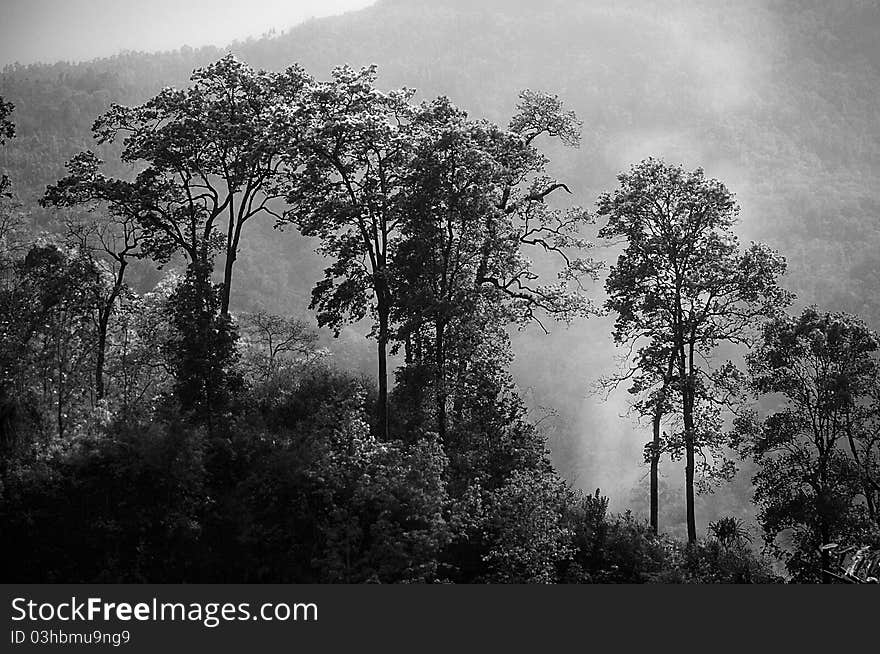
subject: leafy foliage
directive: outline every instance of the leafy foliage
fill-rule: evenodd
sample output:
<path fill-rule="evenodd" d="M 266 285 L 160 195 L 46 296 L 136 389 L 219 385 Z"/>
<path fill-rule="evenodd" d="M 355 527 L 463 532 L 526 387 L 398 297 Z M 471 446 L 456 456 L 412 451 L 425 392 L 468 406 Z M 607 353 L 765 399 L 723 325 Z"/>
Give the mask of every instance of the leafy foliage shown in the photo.
<path fill-rule="evenodd" d="M 211 283 L 208 270 L 194 264 L 188 268 L 186 275 L 168 299 L 168 319 L 174 334 L 165 346 L 166 357 L 175 378 L 174 397 L 183 415 L 192 417 L 196 424 L 205 425 L 212 436 L 219 421 L 228 416 L 241 383 L 239 374 L 234 368 L 237 351 L 236 345 L 237 333 L 229 317 L 221 313 L 219 288 Z"/>
<path fill-rule="evenodd" d="M 784 558 L 791 573 L 799 580 L 828 579 L 829 557 L 823 546 L 829 543 L 860 544 L 877 535 L 877 431 L 878 337 L 860 319 L 844 314 L 824 313 L 810 306 L 797 317 L 781 317 L 765 325 L 762 344 L 748 357 L 752 388 L 760 396 L 771 394 L 782 399 L 778 406 L 763 418 L 755 412 L 737 422 L 739 433 L 759 466 L 754 481 L 760 521 L 767 544 Z"/>
<path fill-rule="evenodd" d="M 776 283 L 785 270 L 785 260 L 766 246 L 754 243 L 741 253 L 733 229 L 738 209 L 732 195 L 720 181 L 706 178 L 702 168 L 689 173 L 682 168 L 649 158 L 618 177 L 619 189 L 599 196 L 598 213 L 609 220 L 599 235 L 609 239 L 623 239 L 625 247 L 606 280 L 607 308 L 616 314 L 613 341 L 635 351 L 634 366 L 638 370 L 635 391 L 660 385 L 661 396 L 647 402 L 660 417 L 666 412 L 664 390 L 670 385 L 674 371 L 682 424 L 678 448 L 685 456 L 688 541 L 696 541 L 694 510 L 695 452 L 708 450 L 717 455 L 724 444 L 716 412 L 736 392 L 737 372 L 732 362 L 720 367 L 701 366 L 721 343 L 747 345 L 759 319 L 776 314 L 792 297 Z M 709 473 L 718 469 L 709 464 Z"/>
<path fill-rule="evenodd" d="M 130 108 L 115 104 L 94 123 L 93 132 L 99 144 L 122 142 L 120 157 L 124 163 L 141 165 L 135 183 L 106 179 L 97 172 L 98 159 L 89 152 L 73 158 L 69 177 L 61 182 L 55 195 L 71 188 L 79 191 L 80 200 L 96 199 L 109 200 L 114 213 L 134 216 L 143 230 L 142 251 L 160 262 L 167 262 L 174 253 L 184 251 L 192 264 L 205 267 L 219 250 L 225 257 L 221 310 L 228 314 L 233 270 L 245 222 L 260 214 L 275 215 L 271 202 L 283 196 L 276 183 L 284 160 L 279 149 L 282 139 L 276 130 L 278 105 L 295 105 L 309 78 L 295 66 L 280 74 L 255 71 L 230 55 L 192 74 L 192 85 L 184 90 L 166 88 L 142 105 Z M 286 113 L 284 143 L 294 142 L 296 128 Z M 220 222 L 226 220 L 225 234 Z"/>

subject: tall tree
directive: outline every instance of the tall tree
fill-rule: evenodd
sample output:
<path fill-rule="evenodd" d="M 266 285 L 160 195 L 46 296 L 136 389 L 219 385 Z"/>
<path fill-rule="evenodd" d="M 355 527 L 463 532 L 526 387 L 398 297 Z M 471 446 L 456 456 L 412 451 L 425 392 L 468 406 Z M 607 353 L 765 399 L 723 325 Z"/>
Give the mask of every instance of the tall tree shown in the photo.
<path fill-rule="evenodd" d="M 754 478 L 758 517 L 769 545 L 785 558 L 789 570 L 800 580 L 830 579 L 828 550 L 822 547 L 834 541 L 856 545 L 866 543 L 871 531 L 880 532 L 877 510 L 880 488 L 878 484 L 878 432 L 876 391 L 880 377 L 880 337 L 852 315 L 825 313 L 809 306 L 797 317 L 780 317 L 765 326 L 761 343 L 748 357 L 751 387 L 758 397 L 774 397 L 775 408 L 762 418 L 757 412 L 737 420 L 737 430 L 759 467 Z M 782 531 L 790 535 L 791 550 L 777 542 Z"/>
<path fill-rule="evenodd" d="M 376 70 L 374 66 L 357 71 L 349 67 L 334 69 L 331 81 L 316 84 L 308 100 L 314 112 L 305 141 L 308 155 L 302 168 L 288 178 L 286 220 L 295 223 L 303 235 L 321 239 L 320 252 L 333 260 L 313 292 L 312 307 L 317 309 L 319 325 L 339 330 L 344 321 L 359 321 L 371 313 L 377 342 L 378 380 L 377 426 L 383 438 L 389 435 L 388 386 L 387 359 L 391 337 L 390 316 L 393 301 L 389 281 L 389 268 L 399 241 L 400 201 L 404 179 L 411 157 L 414 108 L 409 101 L 413 92 L 408 90 L 382 92 L 375 88 Z"/>
<path fill-rule="evenodd" d="M 732 194 L 717 180 L 706 178 L 701 168 L 692 172 L 649 158 L 618 177 L 620 187 L 599 197 L 598 213 L 609 221 L 600 231 L 600 237 L 624 240 L 624 249 L 606 280 L 607 308 L 617 314 L 613 335 L 616 343 L 637 349 L 644 345 L 669 349 L 674 355 L 683 430 L 685 469 L 686 516 L 689 543 L 697 538 L 694 508 L 695 454 L 698 448 L 697 404 L 701 385 L 719 384 L 718 372 L 735 370 L 731 364 L 712 370 L 710 358 L 720 343 L 749 344 L 757 321 L 773 315 L 790 302 L 789 294 L 778 286 L 777 279 L 785 270 L 784 259 L 764 245 L 754 243 L 742 252 L 733 231 L 738 209 Z"/>
<path fill-rule="evenodd" d="M 375 89 L 376 69 L 339 68 L 330 82 L 316 85 L 312 99 L 313 121 L 305 142 L 308 155 L 305 171 L 297 170 L 289 185 L 287 219 L 296 223 L 303 234 L 321 238 L 321 252 L 335 259 L 313 293 L 313 307 L 318 309 L 319 323 L 338 329 L 343 322 L 373 314 L 378 350 L 379 432 L 388 435 L 387 355 L 395 340 L 407 343 L 408 359 L 414 352 L 432 363 L 438 430 L 445 435 L 447 334 L 454 316 L 473 312 L 475 301 L 498 304 L 510 322 L 540 321 L 543 313 L 570 317 L 585 307 L 584 298 L 567 286 L 595 273 L 595 263 L 569 255 L 568 250 L 585 246 L 577 232 L 588 219 L 585 211 L 577 208 L 564 212 L 551 209 L 546 202 L 555 191 L 568 188 L 543 174 L 548 161 L 533 143 L 541 135 L 557 136 L 573 146 L 577 141 L 577 120 L 554 96 L 524 92 L 519 110 L 507 131 L 485 122 L 472 122 L 444 97 L 415 107 L 409 89 L 384 93 Z M 564 261 L 560 283 L 544 285 L 521 250 L 533 246 Z"/>
<path fill-rule="evenodd" d="M 591 220 L 587 213 L 576 206 L 564 211 L 548 207 L 549 197 L 567 187 L 543 174 L 548 161 L 534 142 L 540 136 L 557 137 L 570 146 L 577 145 L 579 123 L 572 112 L 564 110 L 557 97 L 525 91 L 507 131 L 485 121 L 472 121 L 444 97 L 422 105 L 418 119 L 421 126 L 406 186 L 406 199 L 402 216 L 402 241 L 395 256 L 393 274 L 396 298 L 394 314 L 398 339 L 407 345 L 407 365 L 423 369 L 430 362 L 428 377 L 434 388 L 436 421 L 442 441 L 446 439 L 449 384 L 457 384 L 480 345 L 474 331 L 487 335 L 495 332 L 493 324 L 541 322 L 547 317 L 566 320 L 591 313 L 591 303 L 581 294 L 583 278 L 594 278 L 598 265 L 581 253 L 590 246 L 579 233 Z M 559 272 L 554 284 L 542 279 L 531 262 L 528 251 L 536 248 Z"/>
<path fill-rule="evenodd" d="M 601 378 L 597 387 L 607 396 L 625 382 L 630 381 L 628 392 L 636 398 L 632 404 L 632 408 L 639 418 L 650 419 L 652 430 L 652 439 L 645 447 L 644 456 L 649 468 L 649 523 L 654 534 L 659 533 L 659 467 L 663 454 L 669 451 L 668 438 L 663 439 L 663 419 L 675 413 L 676 356 L 668 343 L 651 341 L 635 354 L 628 370 Z"/>
<path fill-rule="evenodd" d="M 142 105 L 134 107 L 113 106 L 94 123 L 93 131 L 100 144 L 122 140 L 122 161 L 140 167 L 135 184 L 144 236 L 142 243 L 145 253 L 162 262 L 181 250 L 193 264 L 211 268 L 217 251 L 225 257 L 219 308 L 225 316 L 229 311 L 233 272 L 245 223 L 261 213 L 279 218 L 275 202 L 284 196 L 277 183 L 283 166 L 290 163 L 296 137 L 293 116 L 311 79 L 296 65 L 281 73 L 255 71 L 229 54 L 218 61 L 193 73 L 191 87 L 181 90 L 168 87 Z M 280 108 L 285 106 L 283 139 L 277 130 Z"/>
<path fill-rule="evenodd" d="M 455 348 L 463 344 L 463 337 L 450 344 L 450 333 L 463 323 L 463 318 L 483 313 L 475 278 L 486 236 L 484 226 L 486 216 L 495 211 L 490 193 L 491 180 L 499 178 L 500 167 L 487 149 L 484 131 L 467 120 L 466 114 L 443 97 L 422 105 L 418 120 L 421 128 L 413 145 L 413 156 L 405 179 L 403 209 L 401 213 L 401 242 L 395 253 L 390 277 L 395 299 L 391 317 L 396 329 L 397 346 L 404 345 L 406 372 L 399 375 L 398 381 L 406 381 L 413 391 L 412 404 L 420 405 L 423 398 L 432 397 L 433 411 L 427 409 L 429 428 L 436 427 L 442 443 L 447 444 L 448 361 L 468 354 Z"/>

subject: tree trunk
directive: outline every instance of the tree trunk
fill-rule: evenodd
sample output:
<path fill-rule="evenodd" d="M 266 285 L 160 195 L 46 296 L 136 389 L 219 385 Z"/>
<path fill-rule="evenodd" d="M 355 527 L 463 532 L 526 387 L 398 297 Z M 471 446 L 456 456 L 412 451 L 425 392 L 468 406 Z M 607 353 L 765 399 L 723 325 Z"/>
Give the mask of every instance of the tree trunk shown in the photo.
<path fill-rule="evenodd" d="M 459 350 L 456 359 L 456 364 L 454 373 L 454 379 L 452 393 L 452 414 L 453 428 L 461 423 L 463 419 L 464 405 L 464 399 L 462 389 L 464 386 L 464 380 L 467 370 L 467 359 Z"/>
<path fill-rule="evenodd" d="M 104 377 L 104 373 L 106 353 L 106 344 L 109 319 L 109 311 L 102 311 L 98 323 L 98 340 L 95 367 L 95 401 L 97 405 L 105 397 Z"/>
<path fill-rule="evenodd" d="M 445 325 L 442 320 L 437 320 L 435 327 L 435 350 L 436 364 L 435 395 L 437 418 L 438 435 L 441 443 L 445 446 L 447 437 L 446 421 L 447 423 L 446 408 L 447 397 L 446 388 L 445 343 Z"/>
<path fill-rule="evenodd" d="M 116 274 L 113 290 L 109 296 L 105 305 L 100 310 L 98 325 L 98 344 L 96 356 L 95 375 L 95 402 L 100 402 L 105 396 L 104 372 L 106 357 L 106 348 L 108 327 L 116 301 L 119 297 L 124 287 L 125 275 L 128 263 L 122 256 L 119 260 L 119 268 Z"/>
<path fill-rule="evenodd" d="M 223 284 L 221 291 L 221 314 L 226 318 L 229 314 L 229 310 L 231 291 L 231 283 L 233 275 L 233 268 L 236 257 L 235 250 L 227 252 L 224 270 Z"/>
<path fill-rule="evenodd" d="M 380 438 L 385 441 L 390 439 L 388 399 L 387 360 L 387 345 L 389 338 L 388 332 L 389 314 L 389 308 L 382 297 L 378 302 L 377 310 L 379 323 L 377 351 L 378 357 L 378 390 L 377 413 L 377 432 Z"/>
<path fill-rule="evenodd" d="M 653 436 L 650 465 L 650 525 L 652 530 L 655 535 L 659 533 L 659 471 L 660 449 L 660 436 L 662 413 L 662 408 L 658 405 L 654 412 L 653 421 Z"/>
<path fill-rule="evenodd" d="M 697 537 L 695 518 L 695 507 L 694 484 L 695 462 L 694 427 L 693 414 L 693 403 L 692 392 L 688 391 L 688 397 L 685 404 L 684 415 L 686 460 L 686 485 L 685 489 L 686 497 L 686 513 L 688 537 L 688 544 L 696 543 Z M 691 381 L 687 380 L 689 386 Z"/>
<path fill-rule="evenodd" d="M 670 356 L 665 375 L 662 380 L 662 386 L 654 408 L 653 421 L 653 435 L 650 466 L 650 525 L 655 534 L 659 534 L 659 463 L 661 456 L 661 431 L 662 419 L 667 411 L 667 395 L 669 386 L 672 382 L 676 361 L 674 350 Z"/>
<path fill-rule="evenodd" d="M 694 478 L 695 468 L 694 389 L 693 360 L 693 345 L 686 354 L 685 345 L 682 341 L 679 347 L 679 366 L 681 382 L 682 404 L 686 460 L 685 473 L 685 486 L 686 516 L 688 539 L 689 544 L 695 543 L 697 539 L 695 516 Z"/>

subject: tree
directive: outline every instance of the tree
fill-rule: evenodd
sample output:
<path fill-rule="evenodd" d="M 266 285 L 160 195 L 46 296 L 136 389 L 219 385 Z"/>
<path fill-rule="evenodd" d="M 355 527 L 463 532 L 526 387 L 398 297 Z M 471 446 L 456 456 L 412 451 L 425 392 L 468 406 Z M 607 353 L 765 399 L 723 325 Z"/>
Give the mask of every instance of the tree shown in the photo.
<path fill-rule="evenodd" d="M 674 350 L 667 344 L 660 342 L 651 342 L 637 353 L 636 361 L 627 371 L 600 379 L 599 388 L 606 392 L 606 396 L 615 390 L 625 381 L 633 380 L 627 391 L 637 398 L 633 403 L 632 408 L 640 418 L 650 418 L 652 429 L 652 441 L 645 446 L 645 461 L 649 466 L 649 523 L 654 534 L 659 534 L 659 465 L 663 454 L 668 451 L 668 440 L 662 437 L 662 424 L 665 417 L 675 413 L 674 397 L 675 393 L 676 373 Z"/>
<path fill-rule="evenodd" d="M 535 144 L 540 137 L 558 139 L 567 147 L 578 147 L 580 140 L 580 123 L 573 111 L 566 110 L 558 96 L 526 90 L 520 94 L 520 101 L 506 133 L 490 127 L 490 137 L 494 142 L 494 157 L 502 166 L 501 184 L 494 183 L 489 192 L 500 215 L 487 214 L 480 264 L 476 279 L 476 284 L 496 291 L 495 301 L 507 302 L 514 321 L 521 324 L 535 321 L 546 331 L 541 320 L 541 314 L 564 320 L 596 313 L 592 303 L 582 295 L 584 279 L 595 280 L 602 265 L 581 254 L 593 245 L 581 237 L 582 228 L 594 222 L 588 212 L 576 205 L 563 210 L 551 207 L 548 202 L 560 191 L 571 193 L 567 185 L 548 176 L 545 170 L 550 161 Z M 557 283 L 547 283 L 535 270 L 526 253 L 535 250 L 546 255 L 558 266 Z"/>
<path fill-rule="evenodd" d="M 314 111 L 305 146 L 308 154 L 303 167 L 288 178 L 287 197 L 290 207 L 285 214 L 285 220 L 295 223 L 304 236 L 320 238 L 320 252 L 332 259 L 323 279 L 314 287 L 311 307 L 317 310 L 319 325 L 332 327 L 338 333 L 345 320 L 358 321 L 372 313 L 377 344 L 378 378 L 377 423 L 379 433 L 387 440 L 389 428 L 387 357 L 391 338 L 390 319 L 392 301 L 388 270 L 399 239 L 400 204 L 399 199 L 411 154 L 414 109 L 409 102 L 413 91 L 403 90 L 384 93 L 375 88 L 376 68 L 372 67 L 356 71 L 349 67 L 334 69 L 331 81 L 316 84 L 309 99 Z"/>
<path fill-rule="evenodd" d="M 137 210 L 137 217 L 145 233 L 141 243 L 144 253 L 162 263 L 181 250 L 195 266 L 212 268 L 214 254 L 221 252 L 225 258 L 220 299 L 220 312 L 228 315 L 233 273 L 245 223 L 261 213 L 279 218 L 273 203 L 283 196 L 277 184 L 283 166 L 293 164 L 296 108 L 304 106 L 300 99 L 311 79 L 296 65 L 281 73 L 255 71 L 230 55 L 192 74 L 192 86 L 183 90 L 166 88 L 142 105 L 134 107 L 113 106 L 94 123 L 93 131 L 100 144 L 122 140 L 121 161 L 141 167 L 126 203 Z M 278 132 L 280 107 L 285 107 L 283 135 Z"/>
<path fill-rule="evenodd" d="M 201 266 L 190 265 L 184 278 L 168 299 L 167 310 L 175 334 L 165 346 L 167 358 L 175 376 L 174 393 L 181 412 L 196 423 L 205 426 L 210 437 L 222 424 L 222 418 L 229 414 L 241 381 L 234 366 L 237 356 L 237 331 L 229 316 L 223 314 L 221 308 L 221 289 L 210 281 L 210 271 Z"/>
<path fill-rule="evenodd" d="M 105 206 L 113 229 L 92 228 L 90 236 L 78 232 L 85 243 L 97 241 L 114 271 L 114 283 L 99 312 L 100 338 L 96 371 L 96 396 L 104 396 L 103 369 L 107 322 L 122 289 L 127 261 L 136 251 L 163 264 L 180 251 L 188 258 L 187 278 L 172 300 L 175 329 L 174 368 L 182 377 L 177 380 L 178 399 L 202 419 L 209 419 L 212 410 L 225 404 L 226 364 L 234 347 L 234 336 L 228 316 L 234 267 L 245 223 L 261 213 L 279 218 L 273 204 L 283 196 L 277 183 L 284 165 L 295 166 L 296 112 L 303 91 L 311 81 L 302 70 L 294 66 L 281 73 L 256 72 L 230 55 L 192 74 L 192 85 L 184 90 L 167 88 L 137 108 L 114 105 L 94 123 L 93 132 L 100 144 L 122 141 L 121 161 L 141 168 L 134 181 L 107 178 L 98 171 L 101 163 L 93 153 L 81 153 L 70 162 L 69 175 L 47 190 L 44 203 L 66 206 Z M 211 282 L 216 253 L 224 254 L 223 282 L 216 290 Z M 189 353 L 181 351 L 182 346 L 195 348 Z M 217 346 L 216 353 L 204 349 Z M 205 293 L 200 299 L 192 293 Z"/>
<path fill-rule="evenodd" d="M 467 120 L 466 114 L 443 97 L 422 105 L 418 118 L 420 129 L 413 142 L 413 155 L 405 179 L 400 243 L 395 253 L 390 277 L 395 299 L 391 314 L 398 346 L 404 345 L 406 372 L 398 375 L 398 382 L 409 381 L 413 391 L 412 404 L 421 405 L 424 398 L 432 397 L 433 415 L 428 424 L 438 432 L 441 442 L 447 445 L 448 364 L 468 355 L 462 348 L 466 337 L 460 330 L 468 318 L 484 312 L 476 276 L 486 238 L 484 226 L 488 215 L 496 211 L 491 194 L 493 179 L 497 182 L 501 168 L 487 147 L 487 130 Z"/>
<path fill-rule="evenodd" d="M 318 335 L 305 321 L 297 318 L 272 314 L 262 310 L 254 312 L 241 314 L 238 318 L 243 342 L 255 350 L 253 365 L 255 370 L 261 377 L 263 382 L 268 380 L 287 364 L 294 362 L 309 364 L 320 358 L 324 353 L 317 347 Z"/>
<path fill-rule="evenodd" d="M 33 434 L 63 439 L 90 389 L 89 372 L 95 337 L 92 300 L 101 290 L 101 277 L 92 260 L 72 250 L 44 240 L 33 244 L 22 257 L 15 260 L 4 275 L 4 284 L 0 292 L 0 406 L 1 440 L 8 446 L 19 440 L 17 425 L 23 417 L 31 424 Z"/>
<path fill-rule="evenodd" d="M 181 274 L 172 273 L 162 278 L 151 291 L 139 294 L 130 291 L 124 294 L 117 307 L 108 337 L 109 347 L 106 360 L 107 400 L 118 422 L 135 423 L 143 417 L 153 415 L 156 405 L 155 400 L 167 395 L 172 370 L 167 364 L 167 346 L 177 335 L 168 320 L 168 301 L 180 284 Z"/>
<path fill-rule="evenodd" d="M 688 541 L 696 542 L 694 504 L 695 454 L 698 448 L 699 426 L 695 423 L 701 386 L 729 386 L 732 381 L 726 373 L 736 374 L 732 363 L 713 370 L 709 359 L 720 343 L 748 345 L 757 320 L 773 315 L 790 301 L 789 294 L 778 286 L 777 279 L 785 270 L 784 259 L 766 246 L 754 243 L 742 252 L 732 229 L 739 211 L 732 195 L 720 181 L 706 178 L 701 168 L 689 173 L 682 168 L 649 158 L 618 177 L 619 187 L 612 193 L 605 193 L 599 198 L 598 213 L 609 221 L 600 231 L 600 237 L 624 240 L 625 247 L 606 280 L 607 308 L 617 314 L 613 335 L 615 343 L 633 348 L 668 349 L 674 356 L 682 424 Z M 647 362 L 637 356 L 637 366 Z"/>
<path fill-rule="evenodd" d="M 87 207 L 91 215 L 98 215 L 94 220 L 72 218 L 67 221 L 67 239 L 83 253 L 96 259 L 96 266 L 102 267 L 111 280 L 108 285 L 94 287 L 97 292 L 95 298 L 97 338 L 94 371 L 94 397 L 97 404 L 105 398 L 105 364 L 110 323 L 119 300 L 127 288 L 125 277 L 130 262 L 140 256 L 139 248 L 144 233 L 139 221 L 140 209 L 130 201 L 137 194 L 130 183 L 108 179 L 99 172 L 100 161 L 91 151 L 77 154 L 67 165 L 70 174 L 48 189 L 40 201 L 43 206 Z"/>
<path fill-rule="evenodd" d="M 880 338 L 859 319 L 847 314 L 824 313 L 810 306 L 797 317 L 780 317 L 765 325 L 761 343 L 748 357 L 750 384 L 756 395 L 776 398 L 775 407 L 763 418 L 755 412 L 738 420 L 736 428 L 759 467 L 754 479 L 758 517 L 769 545 L 784 557 L 790 571 L 800 580 L 822 579 L 830 582 L 828 546 L 832 541 L 859 545 L 878 530 L 878 431 L 876 393 L 880 371 L 877 355 L 880 350 Z M 782 532 L 789 532 L 793 550 L 787 551 L 776 542 Z"/>
<path fill-rule="evenodd" d="M 553 583 L 557 581 L 558 569 L 574 557 L 573 530 L 565 522 L 565 510 L 574 495 L 565 482 L 554 471 L 516 470 L 503 486 L 488 494 L 483 518 L 491 546 L 483 557 L 488 569 L 487 581 L 494 583 Z"/>
<path fill-rule="evenodd" d="M 447 428 L 447 404 L 482 342 L 476 333 L 494 334 L 496 325 L 538 323 L 543 329 L 546 317 L 563 320 L 592 313 L 591 303 L 582 295 L 584 278 L 594 278 L 599 265 L 580 254 L 590 246 L 578 234 L 592 219 L 578 206 L 564 211 L 547 206 L 553 193 L 568 188 L 543 174 L 548 161 L 534 143 L 542 135 L 560 139 L 568 146 L 577 146 L 580 125 L 572 112 L 564 110 L 557 97 L 525 90 L 507 131 L 485 121 L 472 121 L 444 97 L 422 105 L 417 119 L 420 127 L 406 184 L 400 243 L 391 270 L 395 301 L 392 311 L 398 342 L 405 344 L 407 366 L 425 371 L 433 388 L 437 430 L 445 443 Z M 526 255 L 534 248 L 559 270 L 556 283 L 546 283 Z"/>
<path fill-rule="evenodd" d="M 245 572 L 249 581 L 330 582 L 424 582 L 437 580 L 439 552 L 448 539 L 444 475 L 446 459 L 436 439 L 409 444 L 381 442 L 371 435 L 370 422 L 371 403 L 361 382 L 345 374 L 315 366 L 278 396 L 280 424 L 275 424 L 269 438 L 252 440 L 263 443 L 264 450 L 246 470 L 246 477 L 238 489 L 233 510 L 247 509 L 240 515 L 244 526 L 237 539 L 247 548 L 240 560 L 248 562 Z"/>
<path fill-rule="evenodd" d="M 285 396 L 298 379 L 311 370 L 330 353 L 325 348 L 319 347 L 317 331 L 303 319 L 272 314 L 262 310 L 256 312 L 239 314 L 236 319 L 240 335 L 239 348 L 241 354 L 239 364 L 250 395 L 264 411 L 285 401 Z"/>
<path fill-rule="evenodd" d="M 585 300 L 566 286 L 596 272 L 592 261 L 569 256 L 567 250 L 587 246 L 576 234 L 587 220 L 584 210 L 556 211 L 545 203 L 554 192 L 567 187 L 545 176 L 546 159 L 532 143 L 542 134 L 560 138 L 568 144 L 576 145 L 578 124 L 573 114 L 564 110 L 556 96 L 524 92 L 519 109 L 507 132 L 487 122 L 471 121 L 445 97 L 413 106 L 410 89 L 383 93 L 375 89 L 376 69 L 338 68 L 331 82 L 316 85 L 312 102 L 314 123 L 303 142 L 308 153 L 305 172 L 297 170 L 289 183 L 287 219 L 296 223 L 303 234 L 321 238 L 321 252 L 335 259 L 312 294 L 320 323 L 337 329 L 347 320 L 359 320 L 372 312 L 378 348 L 380 432 L 388 434 L 387 365 L 388 349 L 406 343 L 408 359 L 433 362 L 438 431 L 445 433 L 447 330 L 454 319 L 481 302 L 503 304 L 506 320 L 522 322 L 540 320 L 541 312 L 570 317 L 585 307 Z M 520 249 L 531 246 L 563 259 L 561 283 L 544 285 Z"/>

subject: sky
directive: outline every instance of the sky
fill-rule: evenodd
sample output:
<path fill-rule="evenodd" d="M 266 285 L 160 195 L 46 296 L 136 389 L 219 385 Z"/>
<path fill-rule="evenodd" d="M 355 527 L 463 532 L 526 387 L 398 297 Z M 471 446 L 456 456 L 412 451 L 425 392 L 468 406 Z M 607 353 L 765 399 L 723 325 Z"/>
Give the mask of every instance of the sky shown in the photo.
<path fill-rule="evenodd" d="M 279 32 L 309 18 L 336 14 L 374 4 L 374 0 L 0 0 L 0 67 L 12 63 L 52 62 L 62 60 L 79 61 L 108 56 L 127 50 L 158 51 L 177 49 L 182 46 L 224 45 L 234 40 L 261 35 L 273 29 Z"/>

